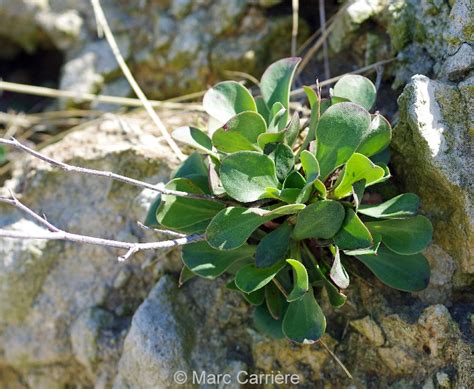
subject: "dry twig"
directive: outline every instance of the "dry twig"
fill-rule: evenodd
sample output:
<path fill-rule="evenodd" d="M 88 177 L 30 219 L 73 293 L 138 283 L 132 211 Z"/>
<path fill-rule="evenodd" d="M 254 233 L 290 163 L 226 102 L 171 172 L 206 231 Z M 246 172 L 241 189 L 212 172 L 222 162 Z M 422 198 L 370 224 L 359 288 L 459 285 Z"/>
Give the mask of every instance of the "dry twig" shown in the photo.
<path fill-rule="evenodd" d="M 28 232 L 0 229 L 0 237 L 4 238 L 23 239 L 60 240 L 107 247 L 123 249 L 127 250 L 126 254 L 118 258 L 121 262 L 130 258 L 134 254 L 143 250 L 148 250 L 169 248 L 183 245 L 203 240 L 205 236 L 197 234 L 181 237 L 171 240 L 156 242 L 145 243 L 125 242 L 99 238 L 67 232 L 58 228 L 39 215 L 22 203 L 11 193 L 11 198 L 0 197 L 0 203 L 5 203 L 13 206 L 22 211 L 31 217 L 41 225 L 47 228 L 44 232 Z"/>
<path fill-rule="evenodd" d="M 13 138 L 10 140 L 0 138 L 0 144 L 12 146 L 29 154 L 55 167 L 60 168 L 68 172 L 73 172 L 90 175 L 109 178 L 142 188 L 152 190 L 160 193 L 166 195 L 181 197 L 225 203 L 227 202 L 214 196 L 202 194 L 196 194 L 166 189 L 163 184 L 155 185 L 151 184 L 111 172 L 92 169 L 70 165 L 46 156 L 32 149 Z"/>
<path fill-rule="evenodd" d="M 298 21 L 299 15 L 299 0 L 292 0 L 292 26 L 291 47 L 291 56 L 296 56 L 297 46 L 297 40 L 298 32 L 299 24 L 298 26 L 299 20 Z"/>
<path fill-rule="evenodd" d="M 329 79 L 330 77 L 330 70 L 329 61 L 328 50 L 327 39 L 323 39 L 323 53 L 324 67 L 325 79 Z M 319 0 L 319 5 L 320 23 L 321 27 L 322 35 L 326 35 L 326 24 L 325 5 L 325 1 L 323 0 Z"/>
<path fill-rule="evenodd" d="M 329 79 L 321 82 L 310 85 L 309 87 L 313 88 L 322 87 L 327 86 L 333 84 L 343 77 L 348 74 L 358 74 L 367 73 L 376 70 L 379 66 L 387 64 L 396 60 L 396 58 L 389 58 L 391 59 L 382 60 L 372 64 L 366 66 L 351 72 L 346 73 Z M 290 92 L 290 96 L 293 97 L 304 94 L 305 93 L 303 88 L 298 88 Z"/>
<path fill-rule="evenodd" d="M 185 156 L 170 135 L 165 126 L 155 111 L 133 76 L 124 59 L 120 52 L 119 48 L 113 35 L 101 6 L 99 0 L 91 0 L 95 15 L 98 28 L 103 32 L 108 43 L 122 71 L 135 93 L 142 103 L 149 116 L 158 128 L 173 151 L 180 160 L 184 160 Z"/>
<path fill-rule="evenodd" d="M 90 93 L 85 93 L 73 91 L 61 90 L 51 88 L 1 81 L 0 82 L 0 90 L 54 98 L 58 98 L 77 99 L 85 101 L 96 102 L 133 107 L 142 107 L 143 103 L 139 99 L 105 95 L 97 95 Z M 204 111 L 203 110 L 202 106 L 197 104 L 185 104 L 171 101 L 165 101 L 149 100 L 149 104 L 155 108 L 162 108 L 182 110 Z"/>

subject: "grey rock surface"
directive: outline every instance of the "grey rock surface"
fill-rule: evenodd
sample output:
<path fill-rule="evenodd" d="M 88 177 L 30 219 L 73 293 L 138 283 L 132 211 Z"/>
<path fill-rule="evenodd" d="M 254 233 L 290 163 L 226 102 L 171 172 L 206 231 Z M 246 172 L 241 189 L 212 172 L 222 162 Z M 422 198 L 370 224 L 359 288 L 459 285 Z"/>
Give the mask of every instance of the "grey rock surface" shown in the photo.
<path fill-rule="evenodd" d="M 225 76 L 224 71 L 236 70 L 256 74 L 263 72 L 267 64 L 290 53 L 290 39 L 282 41 L 278 37 L 291 35 L 291 15 L 268 16 L 266 11 L 280 1 L 221 0 L 213 1 L 192 0 L 178 1 L 120 1 L 102 0 L 101 4 L 121 50 L 139 83 L 150 97 L 159 98 L 171 97 L 205 89 L 210 84 Z M 123 76 L 105 40 L 98 40 L 93 11 L 90 1 L 74 0 L 63 1 L 55 0 L 7 0 L 0 2 L 0 40 L 7 49 L 1 51 L 0 56 L 12 59 L 20 51 L 33 52 L 47 48 L 57 49 L 65 55 L 65 62 L 62 67 L 60 83 L 61 88 L 74 91 L 105 94 L 109 92 L 107 85 L 114 83 L 117 96 L 130 95 L 130 89 L 125 85 L 117 91 L 118 82 Z M 308 34 L 305 22 L 300 20 L 300 39 L 304 40 Z M 77 104 L 81 101 L 71 101 L 70 104 Z"/>
<path fill-rule="evenodd" d="M 36 388 L 43 389 L 85 386 L 100 388 L 178 388 L 172 375 L 180 369 L 190 377 L 197 373 L 228 373 L 232 378 L 232 388 L 240 387 L 237 378 L 240 372 L 297 374 L 304 389 L 327 381 L 338 387 L 354 385 L 364 388 L 376 383 L 377 387 L 410 387 L 430 383 L 438 385 L 448 380 L 453 388 L 468 388 L 472 363 L 470 304 L 455 299 L 456 287 L 453 272 L 466 277 L 466 270 L 455 255 L 448 254 L 440 238 L 426 253 L 434 270 L 429 288 L 421 293 L 412 295 L 388 289 L 364 272 L 370 283 L 355 279 L 348 291 L 349 303 L 335 313 L 325 297 L 320 302 L 328 317 L 330 332 L 323 338 L 329 349 L 341 358 L 354 377 L 352 383 L 323 348 L 272 340 L 258 333 L 253 327 L 250 315 L 251 309 L 241 297 L 225 288 L 226 278 L 212 282 L 195 278 L 178 289 L 177 276 L 180 269 L 178 252 L 142 252 L 126 263 L 118 263 L 116 250 L 54 242 L 46 243 L 1 241 L 0 283 L 2 319 L 0 323 L 0 387 Z M 154 194 L 104 180 L 63 173 L 27 158 L 20 163 L 14 176 L 7 184 L 32 208 L 43 211 L 51 221 L 68 230 L 125 240 L 143 241 L 155 238 L 137 227 L 135 221 L 143 219 Z M 159 136 L 142 114 L 120 117 L 108 115 L 68 135 L 60 142 L 45 149 L 49 155 L 75 164 L 113 171 L 154 182 L 165 181 L 176 163 Z M 3 228 L 37 228 L 22 215 L 2 207 L 0 222 Z M 164 121 L 173 126 L 200 120 L 187 113 L 161 112 Z M 190 387 L 213 388 L 202 383 Z M 432 199 L 423 199 L 428 207 Z"/>
<path fill-rule="evenodd" d="M 395 87 L 409 82 L 399 100 L 400 120 L 394 131 L 392 168 L 400 186 L 422 196 L 422 210 L 435 225 L 434 243 L 425 252 L 433 271 L 428 289 L 414 295 L 388 289 L 361 268 L 361 278 L 355 278 L 347 292 L 350 302 L 337 311 L 331 309 L 324 295 L 320 302 L 330 324 L 324 341 L 355 377 L 351 382 L 324 348 L 271 340 L 253 329 L 248 303 L 225 288 L 225 278 L 212 282 L 195 279 L 178 288 L 179 251 L 141 252 L 126 264 L 116 262 L 119 251 L 57 242 L 0 241 L 0 388 L 44 389 L 73 387 L 118 388 L 179 388 L 173 381 L 174 370 L 181 369 L 190 377 L 193 372 L 228 373 L 235 378 L 241 370 L 258 373 L 297 373 L 302 387 L 379 388 L 468 388 L 472 387 L 474 310 L 471 299 L 474 281 L 472 183 L 473 147 L 472 5 L 467 0 L 443 1 L 355 1 L 330 39 L 332 51 L 353 49 L 359 59 L 370 62 L 397 54 L 403 61 L 387 73 L 395 76 Z M 288 18 L 265 19 L 266 9 L 278 1 L 226 2 L 157 0 L 152 2 L 103 2 L 115 31 L 140 80 L 157 96 L 168 91 L 200 89 L 224 69 L 243 66 L 251 72 L 265 65 L 273 31 L 288 31 Z M 126 185 L 89 177 L 66 174 L 27 158 L 16 162 L 16 172 L 6 186 L 18 193 L 24 202 L 64 229 L 134 242 L 162 238 L 139 229 L 135 221 L 142 220 L 154 195 Z M 14 21 L 27 20 L 26 26 L 0 25 L 0 36 L 22 28 L 22 40 L 14 43 L 29 51 L 39 47 L 46 31 L 54 43 L 68 54 L 62 81 L 71 87 L 127 95 L 129 88 L 119 79 L 102 42 L 93 39 L 94 22 L 87 2 L 47 0 L 0 3 L 0 19 L 7 14 Z M 120 116 L 108 115 L 73 132 L 44 152 L 70 163 L 116 172 L 155 183 L 166 181 L 177 163 L 159 135 L 142 114 Z M 39 228 L 22 214 L 0 206 L 0 228 L 31 229 Z M 73 8 L 81 19 L 79 35 L 67 34 L 44 14 L 68 15 Z M 169 127 L 194 124 L 199 120 L 189 113 L 163 112 L 159 114 Z M 224 16 L 208 22 L 206 12 Z"/>

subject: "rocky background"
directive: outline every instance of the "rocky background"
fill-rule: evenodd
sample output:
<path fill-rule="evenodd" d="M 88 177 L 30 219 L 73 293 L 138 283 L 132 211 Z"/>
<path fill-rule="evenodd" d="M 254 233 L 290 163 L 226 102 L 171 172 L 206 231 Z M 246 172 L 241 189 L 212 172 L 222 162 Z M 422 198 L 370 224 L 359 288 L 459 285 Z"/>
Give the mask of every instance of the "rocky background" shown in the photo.
<path fill-rule="evenodd" d="M 417 294 L 397 292 L 384 287 L 361 266 L 348 291 L 349 303 L 335 313 L 323 302 L 329 324 L 325 342 L 353 375 L 351 381 L 321 346 L 301 346 L 265 338 L 253 329 L 248 305 L 224 287 L 225 281 L 193 280 L 178 290 L 179 252 L 142 252 L 126 263 L 117 263 L 117 250 L 58 242 L 0 240 L 0 388 L 175 388 L 172 375 L 178 369 L 234 374 L 238 371 L 298 373 L 303 382 L 300 388 L 470 388 L 474 386 L 473 334 L 474 328 L 473 167 L 473 43 L 472 4 L 467 0 L 357 0 L 343 10 L 329 39 L 331 70 L 336 74 L 395 56 L 398 60 L 385 67 L 378 108 L 392 114 L 395 124 L 392 165 L 398 188 L 420 194 L 424 212 L 435 224 L 435 240 L 426 253 L 433 269 L 429 289 Z M 151 97 L 163 98 L 204 89 L 210 83 L 225 76 L 225 70 L 242 70 L 257 76 L 273 60 L 290 54 L 291 1 L 124 0 L 102 2 L 116 36 L 141 85 Z M 131 95 L 105 42 L 96 38 L 95 23 L 89 2 L 73 0 L 8 0 L 0 2 L 1 69 L 8 72 L 9 81 L 33 83 L 32 74 L 16 65 L 35 60 L 43 85 L 123 96 Z M 21 200 L 63 229 L 101 237 L 140 241 L 163 238 L 139 228 L 135 221 L 143 219 L 153 194 L 116 182 L 62 173 L 28 158 L 17 158 L 13 176 L 0 191 L 10 188 L 21 196 Z M 124 116 L 111 113 L 78 128 L 43 151 L 49 155 L 74 164 L 120 173 L 154 183 L 165 181 L 177 162 L 142 112 Z M 22 230 L 39 228 L 23 215 L 0 206 L 0 227 Z M 301 39 L 317 28 L 317 1 L 301 2 Z M 160 111 L 160 115 L 169 128 L 202 120 L 193 112 Z M 297 83 L 321 73 L 321 57 L 317 54 Z M 327 1 L 328 17 L 340 6 Z M 396 106 L 395 98 L 405 86 Z M 65 105 L 82 105 L 77 100 Z"/>

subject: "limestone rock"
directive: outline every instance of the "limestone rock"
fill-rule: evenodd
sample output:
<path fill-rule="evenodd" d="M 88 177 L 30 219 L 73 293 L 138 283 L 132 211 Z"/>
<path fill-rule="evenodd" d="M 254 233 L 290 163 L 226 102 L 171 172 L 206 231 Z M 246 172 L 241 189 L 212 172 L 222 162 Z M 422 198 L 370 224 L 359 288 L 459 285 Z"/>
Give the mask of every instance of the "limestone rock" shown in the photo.
<path fill-rule="evenodd" d="M 289 54 L 291 29 L 291 16 L 267 16 L 267 10 L 281 1 L 221 0 L 215 1 L 184 0 L 180 1 L 154 1 L 126 2 L 100 1 L 123 55 L 141 86 L 149 97 L 165 98 L 205 89 L 210 84 L 225 76 L 222 72 L 226 70 L 241 70 L 258 75 L 273 61 Z M 61 72 L 60 88 L 80 92 L 108 94 L 107 85 L 113 83 L 117 85 L 123 76 L 105 40 L 98 40 L 94 14 L 89 2 L 78 0 L 8 0 L 0 2 L 0 37 L 5 43 L 0 56 L 10 57 L 22 50 L 33 52 L 44 47 L 52 47 L 62 52 L 66 59 Z M 303 40 L 309 35 L 303 18 L 300 22 L 299 38 Z M 130 92 L 130 88 L 122 88 L 119 95 Z M 71 101 L 72 105 L 81 101 Z"/>
<path fill-rule="evenodd" d="M 400 121 L 394 132 L 393 147 L 395 151 L 394 161 L 398 174 L 403 177 L 407 189 L 421 195 L 423 210 L 434 222 L 434 239 L 458 264 L 457 274 L 474 274 L 473 233 L 474 217 L 472 201 L 473 191 L 472 169 L 474 165 L 473 140 L 469 132 L 465 118 L 469 109 L 455 86 L 419 75 L 413 77 L 412 82 L 405 89 L 399 100 L 400 108 Z"/>
<path fill-rule="evenodd" d="M 352 321 L 350 325 L 363 335 L 369 340 L 376 346 L 381 346 L 384 344 L 385 340 L 383 333 L 381 329 L 377 323 L 372 320 L 369 316 L 367 316 L 361 319 Z"/>
<path fill-rule="evenodd" d="M 5 239 L 0 245 L 0 295 L 0 365 L 12 366 L 38 388 L 49 388 L 52 380 L 59 384 L 73 383 L 75 374 L 82 378 L 78 383 L 88 381 L 93 374 L 99 376 L 105 371 L 115 370 L 112 358 L 114 347 L 106 343 L 110 341 L 120 348 L 121 331 L 125 321 L 146 296 L 150 287 L 164 269 L 173 269 L 173 254 L 148 252 L 139 255 L 128 264 L 118 264 L 116 259 L 120 252 L 93 246 L 83 246 L 59 242 L 29 241 L 22 242 Z M 133 200 L 141 193 L 139 189 L 100 179 L 64 173 L 27 157 L 17 171 L 19 173 L 7 185 L 15 191 L 24 203 L 40 213 L 44 212 L 50 220 L 62 228 L 91 235 L 132 241 L 145 239 L 144 232 L 135 223 L 142 219 L 148 205 Z M 177 162 L 167 156 L 168 150 L 145 122 L 143 127 L 137 127 L 133 119 L 120 119 L 114 116 L 108 116 L 89 126 L 64 138 L 61 143 L 49 147 L 43 151 L 53 157 L 64 161 L 130 175 L 155 183 L 165 180 Z M 40 229 L 21 213 L 2 207 L 0 222 L 3 228 Z M 98 306 L 102 307 L 113 314 L 114 320 L 103 329 L 91 319 L 80 319 L 85 312 Z M 141 262 L 154 260 L 159 255 L 161 267 L 154 267 L 155 271 L 141 268 Z M 127 282 L 116 280 L 127 268 Z M 109 360 L 107 369 L 99 369 L 102 359 Z M 45 366 L 57 375 L 45 374 Z M 72 327 L 73 341 L 69 341 Z"/>
<path fill-rule="evenodd" d="M 136 312 L 133 318 L 130 329 L 124 343 L 123 353 L 118 368 L 118 374 L 115 384 L 115 388 L 133 387 L 140 388 L 161 387 L 165 388 L 172 387 L 174 371 L 189 371 L 189 363 L 184 356 L 188 354 L 188 349 L 194 341 L 195 336 L 194 329 L 190 326 L 191 318 L 186 316 L 184 310 L 180 309 L 179 301 L 183 300 L 177 289 L 175 280 L 167 277 L 163 277 Z"/>

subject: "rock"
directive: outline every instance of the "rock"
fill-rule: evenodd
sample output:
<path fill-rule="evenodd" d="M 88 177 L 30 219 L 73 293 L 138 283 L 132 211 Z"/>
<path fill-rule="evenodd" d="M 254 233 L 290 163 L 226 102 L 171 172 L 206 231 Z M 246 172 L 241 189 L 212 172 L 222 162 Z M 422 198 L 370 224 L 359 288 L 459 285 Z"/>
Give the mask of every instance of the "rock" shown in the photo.
<path fill-rule="evenodd" d="M 403 177 L 406 189 L 420 195 L 424 212 L 431 218 L 434 224 L 434 235 L 436 242 L 457 262 L 457 283 L 461 284 L 467 282 L 461 280 L 461 274 L 474 274 L 473 235 L 474 214 L 472 205 L 473 185 L 471 170 L 474 163 L 472 138 L 464 120 L 469 110 L 456 87 L 443 82 L 431 80 L 424 76 L 414 76 L 411 83 L 405 89 L 399 100 L 400 108 L 400 121 L 394 131 L 393 147 L 395 151 L 393 162 L 399 175 Z"/>
<path fill-rule="evenodd" d="M 160 273 L 141 268 L 142 261 L 152 261 L 159 254 L 161 270 L 174 268 L 173 262 L 174 254 L 146 252 L 140 254 L 128 264 L 118 264 L 116 259 L 119 252 L 94 246 L 78 246 L 70 243 L 35 241 L 20 242 L 6 239 L 1 243 L 0 288 L 0 365 L 12 366 L 38 388 L 49 388 L 52 380 L 60 385 L 75 382 L 74 375 L 82 376 L 81 382 L 90 382 L 91 376 L 98 380 L 100 375 L 115 369 L 113 353 L 114 347 L 120 347 L 121 331 L 126 320 L 146 296 Z M 28 206 L 47 215 L 48 219 L 62 228 L 91 235 L 132 241 L 145 239 L 144 232 L 135 223 L 142 218 L 148 204 L 133 201 L 140 193 L 139 189 L 112 182 L 108 180 L 63 173 L 28 158 L 18 170 L 18 175 L 8 184 Z M 166 156 L 168 152 L 155 133 L 146 125 L 137 127 L 133 118 L 119 120 L 114 116 L 108 116 L 83 130 L 67 135 L 61 142 L 44 150 L 48 155 L 69 162 L 130 175 L 156 183 L 165 180 L 177 162 Z M 3 228 L 40 229 L 22 214 L 2 207 L 0 222 Z M 104 329 L 100 317 L 84 313 L 99 306 L 112 313 L 114 318 Z M 117 280 L 126 268 L 128 273 L 126 282 Z M 40 369 L 57 371 L 57 376 L 41 373 Z M 101 370 L 102 359 L 108 360 L 108 367 Z M 120 353 L 114 352 L 117 361 Z M 71 150 L 81 150 L 76 155 Z M 130 124 L 121 126 L 129 119 Z"/>
<path fill-rule="evenodd" d="M 363 335 L 376 346 L 382 346 L 385 341 L 381 328 L 368 316 L 361 319 L 355 320 L 350 322 L 351 326 L 355 328 L 359 332 Z"/>
<path fill-rule="evenodd" d="M 468 75 L 473 66 L 472 57 L 473 28 L 472 15 L 472 7 L 469 0 L 455 0 L 450 2 L 421 0 L 407 1 L 369 0 L 356 0 L 344 9 L 336 19 L 336 26 L 330 34 L 328 38 L 332 56 L 339 59 L 338 53 L 344 54 L 345 50 L 350 47 L 350 63 L 356 62 L 358 66 L 363 66 L 395 56 L 398 60 L 386 68 L 385 73 L 395 77 L 393 84 L 394 88 L 399 88 L 409 82 L 411 77 L 416 74 L 435 74 L 436 78 L 457 81 L 464 76 Z M 338 67 L 335 59 L 333 66 Z M 371 42 L 377 42 L 375 47 Z"/>
<path fill-rule="evenodd" d="M 255 367 L 267 373 L 279 371 L 283 374 L 296 374 L 301 384 L 307 384 L 321 380 L 324 376 L 323 370 L 329 365 L 334 369 L 335 367 L 330 359 L 329 355 L 321 346 L 292 344 L 285 340 L 271 340 L 266 338 L 262 338 L 261 335 L 254 334 L 253 349 L 253 358 Z M 326 335 L 323 340 L 330 348 L 333 352 L 336 342 L 330 336 Z"/>
<path fill-rule="evenodd" d="M 456 53 L 448 57 L 442 66 L 440 71 L 447 76 L 450 81 L 457 81 L 467 75 L 474 67 L 474 50 L 468 43 L 463 43 L 460 47 Z"/>
<path fill-rule="evenodd" d="M 7 240 L 0 247 L 0 302 L 0 326 L 5 325 L 19 323 L 25 318 L 31 305 L 41 289 L 43 283 L 48 275 L 50 267 L 55 261 L 58 251 L 53 248 L 54 244 L 49 243 L 45 241 L 21 241 Z M 12 230 L 38 232 L 43 230 L 32 222 L 24 219 L 18 220 L 11 219 L 9 225 Z M 43 253 L 49 246 L 51 251 L 49 255 L 43 255 Z"/>
<path fill-rule="evenodd" d="M 431 244 L 425 251 L 424 254 L 430 265 L 431 272 L 430 277 L 430 282 L 427 288 L 417 294 L 423 301 L 432 304 L 442 303 L 448 306 L 452 305 L 452 292 L 453 286 L 452 281 L 454 273 L 456 269 L 456 265 L 452 257 L 445 252 L 442 248 L 435 244 Z"/>
<path fill-rule="evenodd" d="M 175 371 L 189 371 L 189 363 L 183 356 L 188 354 L 190 346 L 194 343 L 195 334 L 193 329 L 190 325 L 192 318 L 185 315 L 176 315 L 177 311 L 184 312 L 179 305 L 184 296 L 178 292 L 175 280 L 167 277 L 163 277 L 136 312 L 133 318 L 132 323 L 124 344 L 123 352 L 118 369 L 119 373 L 115 382 L 115 388 L 132 387 L 142 388 L 159 387 L 171 387 Z"/>
<path fill-rule="evenodd" d="M 182 0 L 178 1 L 143 1 L 136 3 L 101 1 L 103 8 L 123 55 L 146 94 L 152 98 L 165 98 L 202 90 L 223 77 L 222 70 L 242 70 L 259 76 L 271 62 L 290 53 L 291 22 L 291 16 L 281 15 L 267 15 L 267 9 L 277 4 L 279 0 L 257 2 L 249 0 L 221 0 L 215 1 Z M 60 87 L 72 91 L 105 94 L 111 92 L 107 85 L 120 83 L 123 77 L 118 65 L 105 40 L 98 40 L 93 11 L 89 3 L 77 0 L 62 1 L 54 0 L 8 0 L 0 3 L 0 38 L 5 38 L 5 49 L 0 55 L 10 58 L 18 52 L 15 46 L 30 53 L 49 46 L 63 53 L 66 59 L 61 72 Z M 300 20 L 299 38 L 303 41 L 308 35 L 305 20 Z M 277 35 L 286 38 L 275 45 Z M 253 20 L 258 19 L 258 23 L 248 23 L 249 18 Z M 74 105 L 81 101 L 68 101 Z M 130 89 L 120 89 L 129 94 Z"/>

